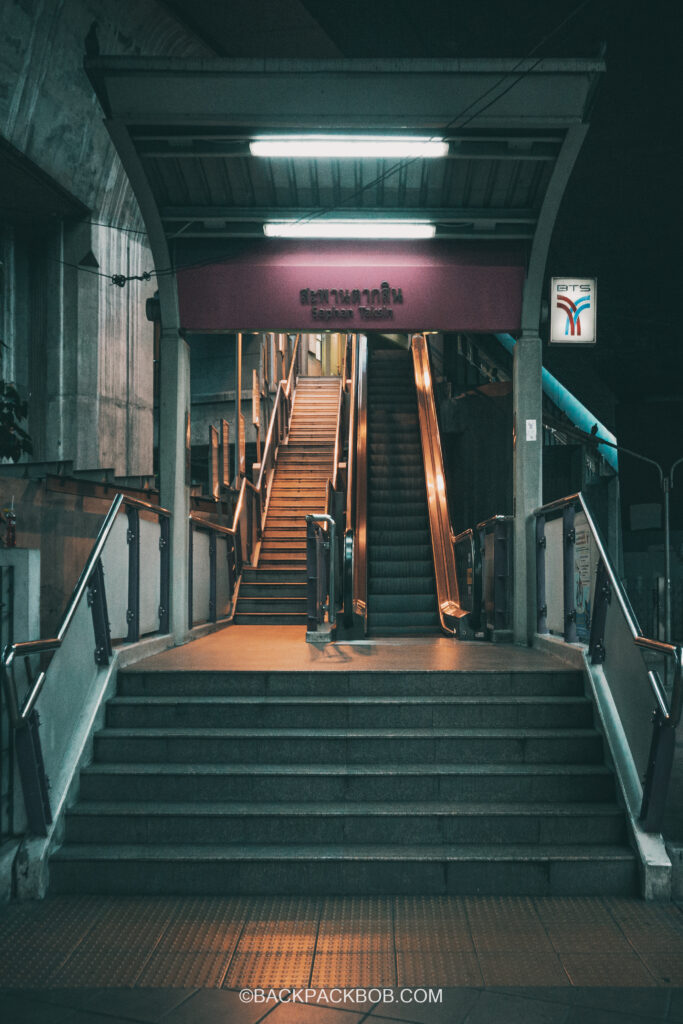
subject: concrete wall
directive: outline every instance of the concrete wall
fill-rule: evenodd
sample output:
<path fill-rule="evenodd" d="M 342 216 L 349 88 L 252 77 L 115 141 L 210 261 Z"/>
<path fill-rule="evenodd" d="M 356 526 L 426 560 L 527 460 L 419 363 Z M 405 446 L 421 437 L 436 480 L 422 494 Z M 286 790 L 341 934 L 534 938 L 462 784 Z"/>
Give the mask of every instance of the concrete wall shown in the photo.
<path fill-rule="evenodd" d="M 24 215 L 0 226 L 0 242 L 4 271 L 0 291 L 0 325 L 6 346 L 0 375 L 17 381 L 29 400 L 29 427 L 37 460 L 72 460 L 76 471 L 111 467 L 118 476 L 138 476 L 152 473 L 153 427 L 153 327 L 145 318 L 145 299 L 153 294 L 155 282 L 130 282 L 122 289 L 111 284 L 111 274 L 138 275 L 153 267 L 137 204 L 105 127 L 99 102 L 83 69 L 84 39 L 95 21 L 101 53 L 202 56 L 209 51 L 154 0 L 4 0 L 0 25 L 0 133 L 26 160 L 26 175 L 36 166 L 89 212 L 76 220 Z"/>

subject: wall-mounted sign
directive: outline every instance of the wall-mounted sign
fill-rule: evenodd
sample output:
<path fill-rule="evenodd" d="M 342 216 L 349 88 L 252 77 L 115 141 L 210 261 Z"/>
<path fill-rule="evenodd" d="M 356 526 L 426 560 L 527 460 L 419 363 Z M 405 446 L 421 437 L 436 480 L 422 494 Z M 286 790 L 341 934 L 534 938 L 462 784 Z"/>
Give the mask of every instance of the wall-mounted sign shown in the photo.
<path fill-rule="evenodd" d="M 402 287 L 392 288 L 386 280 L 379 287 L 367 288 L 304 288 L 299 290 L 299 301 L 302 306 L 309 306 L 312 320 L 322 321 L 339 320 L 352 320 L 356 318 L 363 320 L 390 320 L 394 318 L 393 304 L 403 305 L 403 291 Z"/>
<path fill-rule="evenodd" d="M 524 284 L 524 252 L 517 243 L 429 242 L 336 244 L 321 242 L 307 243 L 270 240 L 265 247 L 255 242 L 246 244 L 227 261 L 177 271 L 182 327 L 196 332 L 237 330 L 307 332 L 350 330 L 435 331 L 517 332 L 521 325 L 521 303 Z M 284 345 L 285 334 L 275 338 Z"/>
<path fill-rule="evenodd" d="M 550 343 L 578 345 L 583 344 L 594 344 L 596 340 L 597 283 L 595 278 L 562 278 L 556 277 L 551 279 L 550 316 Z"/>

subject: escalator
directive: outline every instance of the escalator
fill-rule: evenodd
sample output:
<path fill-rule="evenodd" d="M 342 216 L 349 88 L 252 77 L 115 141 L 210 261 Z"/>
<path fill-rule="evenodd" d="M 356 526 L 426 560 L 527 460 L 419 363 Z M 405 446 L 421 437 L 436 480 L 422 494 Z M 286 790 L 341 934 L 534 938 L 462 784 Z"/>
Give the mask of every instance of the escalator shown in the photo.
<path fill-rule="evenodd" d="M 469 614 L 460 604 L 440 438 L 430 367 L 427 341 L 424 335 L 414 335 L 407 350 L 382 339 L 357 338 L 353 364 L 353 383 L 350 422 L 345 567 L 344 622 L 357 633 L 373 636 L 410 636 L 442 633 L 470 639 Z"/>
<path fill-rule="evenodd" d="M 369 636 L 438 634 L 440 629 L 417 401 L 412 357 L 409 351 L 398 348 L 375 348 L 368 357 L 368 476 L 367 533 L 368 538 L 367 631 Z"/>

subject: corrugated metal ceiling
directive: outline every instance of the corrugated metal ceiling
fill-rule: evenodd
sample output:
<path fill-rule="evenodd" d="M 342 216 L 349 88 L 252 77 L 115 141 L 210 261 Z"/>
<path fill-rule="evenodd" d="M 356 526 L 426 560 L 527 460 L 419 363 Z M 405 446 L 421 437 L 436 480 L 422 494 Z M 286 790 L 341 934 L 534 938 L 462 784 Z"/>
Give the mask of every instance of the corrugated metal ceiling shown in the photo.
<path fill-rule="evenodd" d="M 237 143 L 233 137 L 203 139 L 186 135 L 150 138 L 149 127 L 133 136 L 169 236 L 181 232 L 184 237 L 260 237 L 264 220 L 275 218 L 300 218 L 308 215 L 427 218 L 437 223 L 438 237 L 530 238 L 561 142 L 557 134 L 502 138 L 474 136 L 451 141 L 451 154 L 446 159 L 393 162 L 377 160 L 266 160 L 250 156 L 247 142 Z"/>

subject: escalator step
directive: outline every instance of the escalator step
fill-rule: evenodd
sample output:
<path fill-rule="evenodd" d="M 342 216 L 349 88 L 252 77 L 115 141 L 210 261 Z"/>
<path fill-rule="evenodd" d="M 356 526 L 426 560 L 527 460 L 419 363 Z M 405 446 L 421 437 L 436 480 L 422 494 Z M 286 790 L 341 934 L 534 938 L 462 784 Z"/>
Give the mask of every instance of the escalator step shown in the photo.
<path fill-rule="evenodd" d="M 394 594 L 377 594 L 373 596 L 372 607 L 373 619 L 377 614 L 390 613 L 394 616 L 402 614 L 411 615 L 425 613 L 436 615 L 436 596 L 434 590 L 430 593 Z"/>
<path fill-rule="evenodd" d="M 394 611 L 370 613 L 368 619 L 369 628 L 390 627 L 402 624 L 404 628 L 420 629 L 422 627 L 439 626 L 438 611 L 411 611 L 403 613 Z"/>
<path fill-rule="evenodd" d="M 412 519 L 408 519 L 399 514 L 391 516 L 380 516 L 374 517 L 371 525 L 373 530 L 389 532 L 394 528 L 398 530 L 408 530 L 412 531 L 416 529 L 421 528 L 428 531 L 429 527 L 426 511 L 424 517 L 418 521 L 417 518 Z"/>
<path fill-rule="evenodd" d="M 400 544 L 401 547 L 411 551 L 414 544 L 425 544 L 429 539 L 429 532 L 424 529 L 402 529 L 390 530 L 372 529 L 372 533 L 369 531 L 373 544 Z"/>
<path fill-rule="evenodd" d="M 434 576 L 429 577 L 421 577 L 413 576 L 409 578 L 389 577 L 378 577 L 370 576 L 368 583 L 368 595 L 410 595 L 427 594 L 432 596 L 436 601 Z"/>
<path fill-rule="evenodd" d="M 369 551 L 369 561 L 371 573 L 375 565 L 390 563 L 403 559 L 407 554 L 412 559 L 418 561 L 428 561 L 432 553 L 430 544 L 412 546 L 408 551 L 403 545 L 379 545 L 373 544 Z"/>
<path fill-rule="evenodd" d="M 370 564 L 370 578 L 374 580 L 396 578 L 407 578 L 413 576 L 424 579 L 432 575 L 434 571 L 431 558 L 427 560 L 417 561 L 403 561 L 399 563 L 386 563 L 374 566 Z"/>

